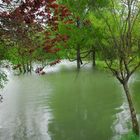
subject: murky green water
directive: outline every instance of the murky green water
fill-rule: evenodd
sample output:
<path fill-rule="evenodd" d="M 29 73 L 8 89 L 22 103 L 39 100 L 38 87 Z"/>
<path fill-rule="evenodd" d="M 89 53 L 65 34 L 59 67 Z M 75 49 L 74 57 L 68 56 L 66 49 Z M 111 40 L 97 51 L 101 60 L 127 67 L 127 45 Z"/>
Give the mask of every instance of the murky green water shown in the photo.
<path fill-rule="evenodd" d="M 121 112 L 123 113 L 122 115 L 127 115 L 120 107 L 122 106 L 123 102 L 122 92 L 120 87 L 116 81 L 109 74 L 102 72 L 82 72 L 78 74 L 75 72 L 63 72 L 59 73 L 48 74 L 44 76 L 32 75 L 28 75 L 17 77 L 12 77 L 10 81 L 4 90 L 4 99 L 2 104 L 0 104 L 0 140 L 110 140 L 116 136 L 123 131 L 124 131 L 126 126 L 123 126 L 123 116 L 121 120 Z"/>

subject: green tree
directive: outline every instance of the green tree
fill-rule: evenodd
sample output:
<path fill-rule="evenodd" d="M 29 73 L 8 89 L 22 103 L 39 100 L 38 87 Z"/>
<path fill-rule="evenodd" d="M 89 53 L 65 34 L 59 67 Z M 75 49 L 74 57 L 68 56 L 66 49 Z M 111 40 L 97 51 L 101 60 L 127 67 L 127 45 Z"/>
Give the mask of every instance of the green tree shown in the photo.
<path fill-rule="evenodd" d="M 72 25 L 60 24 L 60 32 L 67 34 L 69 37 L 69 39 L 67 43 L 67 59 L 68 57 L 70 61 L 77 61 L 77 68 L 80 69 L 82 63 L 82 59 L 89 60 L 91 57 L 93 62 L 93 67 L 95 67 L 96 63 L 95 64 L 96 57 L 96 53 L 98 46 L 98 41 L 97 34 L 100 36 L 97 31 L 99 30 L 94 28 L 93 27 L 91 23 L 92 22 L 91 15 L 91 11 L 95 11 L 95 7 L 104 7 L 107 3 L 109 1 L 105 0 L 104 1 L 94 0 L 96 1 L 90 0 L 81 0 L 80 2 L 76 0 L 74 1 L 67 1 L 61 0 L 60 3 L 62 3 L 66 5 L 71 12 L 71 16 L 69 20 L 73 22 L 73 24 Z"/>
<path fill-rule="evenodd" d="M 61 0 L 60 3 L 63 3 L 70 10 L 71 14 L 69 21 L 72 21 L 73 23 L 72 25 L 68 25 L 64 23 L 59 25 L 59 28 L 60 32 L 67 34 L 69 37 L 69 39 L 67 43 L 67 59 L 68 57 L 70 61 L 77 61 L 77 67 L 79 70 L 82 63 L 82 58 L 85 58 L 89 53 L 89 49 L 86 44 L 87 43 L 86 39 L 87 40 L 89 36 L 88 34 L 89 32 L 88 20 L 87 15 L 89 11 L 88 6 L 88 1 L 86 0 L 81 0 L 80 2 L 76 1 L 67 1 Z"/>
<path fill-rule="evenodd" d="M 107 8 L 96 8 L 96 11 L 99 17 L 104 23 L 104 33 L 103 31 L 104 40 L 103 37 L 100 46 L 100 51 L 102 52 L 102 56 L 108 68 L 118 80 L 121 84 L 125 92 L 129 106 L 131 116 L 133 132 L 137 135 L 139 135 L 139 127 L 137 118 L 136 113 L 129 89 L 128 82 L 130 79 L 132 75 L 140 66 L 140 60 L 139 56 L 140 42 L 139 44 L 140 37 L 138 29 L 140 28 L 140 2 L 136 0 L 125 0 L 121 1 L 117 0 L 111 0 Z"/>

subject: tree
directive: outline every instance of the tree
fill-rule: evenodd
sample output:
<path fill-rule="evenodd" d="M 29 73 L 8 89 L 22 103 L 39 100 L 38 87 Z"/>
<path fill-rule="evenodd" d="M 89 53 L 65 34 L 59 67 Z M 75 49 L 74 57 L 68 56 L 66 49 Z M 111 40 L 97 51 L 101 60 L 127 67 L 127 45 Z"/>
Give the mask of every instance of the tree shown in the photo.
<path fill-rule="evenodd" d="M 86 10 L 88 3 L 88 1 L 86 0 L 81 0 L 77 6 L 77 1 L 65 1 L 61 0 L 59 3 L 67 6 L 71 13 L 71 15 L 67 21 L 73 23 L 70 26 L 63 23 L 63 24 L 61 23 L 59 27 L 60 31 L 61 32 L 67 34 L 69 37 L 69 39 L 67 43 L 68 48 L 67 49 L 67 59 L 68 57 L 70 61 L 77 61 L 77 69 L 80 69 L 82 62 L 82 56 L 81 56 L 83 52 L 84 50 L 84 53 L 85 56 L 90 53 L 89 52 L 88 48 L 85 52 L 85 48 L 87 47 L 83 47 L 85 44 L 86 37 L 88 37 L 87 32 L 86 23 L 88 24 L 86 17 L 87 13 L 88 13 L 88 9 Z"/>
<path fill-rule="evenodd" d="M 121 1 L 117 0 L 111 0 L 107 8 L 96 8 L 97 12 L 100 17 L 100 18 L 104 23 L 104 39 L 102 39 L 102 43 L 100 44 L 100 48 L 102 53 L 103 59 L 104 59 L 108 69 L 109 69 L 118 80 L 121 84 L 124 90 L 128 103 L 130 111 L 132 123 L 132 127 L 133 131 L 136 135 L 139 135 L 139 127 L 135 109 L 133 103 L 130 92 L 129 88 L 128 83 L 131 77 L 140 66 L 140 62 L 139 53 L 140 46 L 139 39 L 140 41 L 140 36 L 137 30 L 140 26 L 139 21 L 140 23 L 140 2 L 136 0 L 125 0 Z"/>
<path fill-rule="evenodd" d="M 95 61 L 96 59 L 97 42 L 96 32 L 92 26 L 91 22 L 92 22 L 90 17 L 92 10 L 94 13 L 95 8 L 98 7 L 103 7 L 107 4 L 108 0 L 85 0 L 81 0 L 80 2 L 76 0 L 74 1 L 67 1 L 61 0 L 60 3 L 61 5 L 61 3 L 67 6 L 71 13 L 71 15 L 69 21 L 72 22 L 73 22 L 73 24 L 69 26 L 65 24 L 60 24 L 60 32 L 67 34 L 69 36 L 69 40 L 67 42 L 67 58 L 71 61 L 77 61 L 77 69 L 80 69 L 81 65 L 82 64 L 83 64 L 82 60 L 85 59 L 86 61 L 92 58 L 93 68 L 95 67 L 96 63 Z"/>
<path fill-rule="evenodd" d="M 51 0 L 47 1 L 43 0 L 39 1 L 34 0 L 32 1 L 27 0 L 23 1 L 16 1 L 17 3 L 13 9 L 5 11 L 0 14 L 0 18 L 2 30 L 3 32 L 3 36 L 13 41 L 14 43 L 15 48 L 16 49 L 11 48 L 11 53 L 13 49 L 13 52 L 16 51 L 16 53 L 18 61 L 15 61 L 15 56 L 13 60 L 18 64 L 14 67 L 19 69 L 22 65 L 24 73 L 29 70 L 30 71 L 31 71 L 28 67 L 32 60 L 38 60 L 42 61 L 42 59 L 46 59 L 44 58 L 50 59 L 53 61 L 59 62 L 56 53 L 63 47 L 59 48 L 57 47 L 60 47 L 60 42 L 64 42 L 69 38 L 64 34 L 62 34 L 58 33 L 58 20 L 64 21 L 67 16 L 68 18 L 69 12 L 69 10 L 63 5 L 59 5 L 56 0 Z M 10 7 L 12 3 L 16 2 L 12 0 L 10 1 L 11 0 L 2 2 L 6 5 L 7 3 L 7 7 Z M 35 40 L 39 34 L 42 37 L 38 36 L 38 38 L 39 42 L 35 41 Z M 27 71 L 25 65 L 26 65 L 27 65 Z M 30 67 L 31 69 L 31 64 Z"/>

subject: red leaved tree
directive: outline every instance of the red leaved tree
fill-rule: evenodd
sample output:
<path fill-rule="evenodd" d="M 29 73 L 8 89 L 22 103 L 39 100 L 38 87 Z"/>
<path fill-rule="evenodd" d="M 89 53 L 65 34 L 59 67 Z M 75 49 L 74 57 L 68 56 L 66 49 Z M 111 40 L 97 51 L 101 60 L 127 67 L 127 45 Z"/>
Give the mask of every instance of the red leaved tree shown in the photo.
<path fill-rule="evenodd" d="M 66 24 L 73 24 L 72 20 L 67 20 L 68 18 L 71 14 L 67 7 L 63 5 L 58 4 L 56 0 L 7 0 L 3 0 L 2 4 L 5 8 L 5 10 L 1 10 L 0 13 L 0 34 L 5 38 L 11 39 L 12 41 L 20 44 L 19 51 L 18 51 L 21 55 L 26 57 L 27 55 L 31 56 L 34 52 L 41 48 L 43 49 L 41 50 L 47 53 L 47 54 L 56 55 L 57 52 L 61 50 L 56 46 L 62 42 L 63 45 L 68 39 L 68 36 L 63 34 L 63 35 L 59 33 L 58 29 L 59 21 L 63 22 Z M 42 32 L 46 37 L 43 44 L 39 45 L 36 46 L 31 37 L 30 34 L 36 34 Z M 55 61 L 50 64 L 51 66 L 54 62 L 54 64 L 61 61 L 58 60 L 61 58 L 57 58 Z"/>

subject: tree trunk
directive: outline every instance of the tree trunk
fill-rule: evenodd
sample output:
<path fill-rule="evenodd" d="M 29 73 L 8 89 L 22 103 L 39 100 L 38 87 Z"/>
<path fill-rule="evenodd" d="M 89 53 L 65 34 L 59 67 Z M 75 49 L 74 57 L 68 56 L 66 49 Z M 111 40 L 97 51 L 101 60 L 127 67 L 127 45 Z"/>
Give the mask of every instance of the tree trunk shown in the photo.
<path fill-rule="evenodd" d="M 132 127 L 134 133 L 139 136 L 139 126 L 138 121 L 136 116 L 136 112 L 132 101 L 128 86 L 128 84 L 126 81 L 123 85 L 124 90 L 126 95 L 129 106 L 130 112 L 131 113 Z"/>
<path fill-rule="evenodd" d="M 22 64 L 23 68 L 23 72 L 25 75 L 26 71 L 26 68 L 24 63 Z"/>
<path fill-rule="evenodd" d="M 94 47 L 93 46 L 92 53 L 92 65 L 94 69 L 96 66 L 96 52 Z"/>
<path fill-rule="evenodd" d="M 20 75 L 22 72 L 22 68 L 20 66 L 19 69 Z"/>
<path fill-rule="evenodd" d="M 80 70 L 81 65 L 82 61 L 80 55 L 80 46 L 78 44 L 77 49 L 77 69 Z M 77 27 L 80 28 L 80 19 L 78 17 L 76 23 L 77 23 Z"/>
<path fill-rule="evenodd" d="M 81 66 L 81 62 L 80 51 L 80 47 L 78 45 L 77 52 L 77 69 L 79 70 Z"/>
<path fill-rule="evenodd" d="M 27 72 L 29 72 L 30 71 L 29 64 L 27 61 L 26 68 Z"/>
<path fill-rule="evenodd" d="M 31 74 L 32 70 L 32 62 L 30 61 L 29 63 L 30 67 L 29 71 L 30 71 Z"/>
<path fill-rule="evenodd" d="M 80 63 L 82 66 L 83 62 L 80 55 Z"/>

